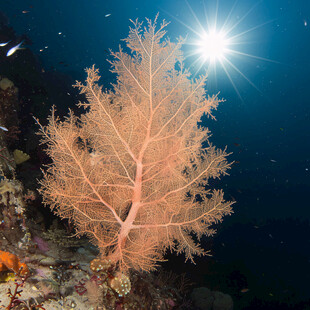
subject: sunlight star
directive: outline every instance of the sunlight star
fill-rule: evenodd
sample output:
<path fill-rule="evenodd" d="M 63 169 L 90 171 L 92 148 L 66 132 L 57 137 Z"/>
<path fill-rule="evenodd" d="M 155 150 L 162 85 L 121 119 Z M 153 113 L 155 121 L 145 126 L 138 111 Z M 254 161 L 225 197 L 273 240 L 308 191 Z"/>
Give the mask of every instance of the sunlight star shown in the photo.
<path fill-rule="evenodd" d="M 245 51 L 245 49 L 249 49 L 251 45 L 255 44 L 255 39 L 254 32 L 259 35 L 258 29 L 274 21 L 272 20 L 267 21 L 260 24 L 253 25 L 244 29 L 242 24 L 257 7 L 261 2 L 260 0 L 247 10 L 244 6 L 241 10 L 236 1 L 230 10 L 223 8 L 219 11 L 219 1 L 209 2 L 207 8 L 205 1 L 202 1 L 203 9 L 195 12 L 188 1 L 184 0 L 195 21 L 188 23 L 171 14 L 167 13 L 190 31 L 189 39 L 186 41 L 187 49 L 186 56 L 195 72 L 194 76 L 198 75 L 207 70 L 210 88 L 210 82 L 217 86 L 217 77 L 226 77 L 229 81 L 239 98 L 243 101 L 242 97 L 238 88 L 239 81 L 235 78 L 239 75 L 260 93 L 263 94 L 258 88 L 243 71 L 245 61 L 253 66 L 255 61 L 265 61 L 279 63 L 276 61 L 257 56 Z M 249 63 L 250 58 L 253 62 Z M 259 15 L 257 11 L 255 15 Z"/>
<path fill-rule="evenodd" d="M 223 32 L 218 32 L 215 30 L 211 30 L 211 31 L 203 33 L 201 37 L 201 41 L 200 41 L 196 44 L 201 47 L 197 49 L 199 50 L 198 51 L 202 56 L 204 61 L 208 60 L 211 62 L 219 61 L 223 59 L 228 50 L 226 47 L 229 45 L 229 40 L 228 40 Z"/>

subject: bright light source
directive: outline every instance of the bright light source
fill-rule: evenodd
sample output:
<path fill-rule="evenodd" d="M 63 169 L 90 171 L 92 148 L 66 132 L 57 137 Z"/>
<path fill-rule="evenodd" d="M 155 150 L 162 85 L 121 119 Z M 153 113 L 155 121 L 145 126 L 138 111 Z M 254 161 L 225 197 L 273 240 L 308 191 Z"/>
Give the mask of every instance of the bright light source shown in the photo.
<path fill-rule="evenodd" d="M 209 60 L 209 61 L 213 62 L 217 60 L 221 60 L 224 56 L 225 55 L 225 51 L 227 51 L 226 46 L 228 45 L 228 41 L 223 33 L 214 30 L 207 33 L 203 33 L 205 34 L 201 36 L 201 41 L 197 44 L 202 47 L 199 48 L 199 53 L 201 54 L 205 61 Z"/>
<path fill-rule="evenodd" d="M 187 55 L 192 61 L 191 66 L 196 68 L 195 75 L 200 73 L 200 69 L 207 68 L 209 82 L 216 79 L 216 74 L 225 74 L 231 83 L 237 94 L 242 99 L 234 79 L 233 72 L 237 73 L 245 79 L 250 84 L 261 93 L 261 92 L 256 86 L 238 67 L 238 61 L 242 61 L 245 58 L 249 58 L 277 63 L 276 61 L 271 60 L 244 52 L 240 50 L 242 46 L 254 41 L 250 34 L 253 31 L 273 21 L 271 20 L 247 29 L 238 28 L 242 25 L 242 23 L 257 6 L 262 1 L 258 1 L 248 10 L 243 13 L 236 9 L 237 0 L 225 18 L 220 16 L 218 8 L 218 4 L 219 0 L 209 1 L 202 1 L 204 8 L 204 18 L 198 18 L 194 11 L 190 5 L 188 0 L 185 1 L 196 22 L 195 27 L 186 24 L 184 21 L 173 16 L 172 17 L 176 19 L 196 36 L 187 41 L 187 44 L 193 46 Z M 209 7 L 205 7 L 205 2 L 209 2 Z M 211 12 L 209 16 L 207 12 Z"/>

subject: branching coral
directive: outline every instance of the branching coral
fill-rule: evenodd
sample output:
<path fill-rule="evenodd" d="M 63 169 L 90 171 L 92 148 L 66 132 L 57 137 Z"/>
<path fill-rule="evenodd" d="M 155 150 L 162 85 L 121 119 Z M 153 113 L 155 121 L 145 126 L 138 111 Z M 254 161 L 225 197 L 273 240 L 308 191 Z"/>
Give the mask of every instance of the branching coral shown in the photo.
<path fill-rule="evenodd" d="M 16 307 L 16 306 L 20 305 L 24 306 L 21 308 L 17 308 L 19 309 L 28 310 L 33 310 L 38 309 L 47 310 L 41 305 L 43 304 L 38 304 L 34 305 L 31 301 L 27 302 L 24 301 L 18 298 L 20 297 L 23 290 L 19 288 L 22 287 L 24 285 L 25 281 L 25 279 L 24 279 L 20 282 L 15 282 L 15 288 L 13 292 L 9 288 L 8 293 L 7 293 L 10 300 L 8 306 L 5 307 L 5 310 L 8 310 L 17 309 Z"/>
<path fill-rule="evenodd" d="M 154 269 L 164 259 L 164 255 L 169 249 L 184 254 L 187 260 L 193 261 L 195 255 L 201 256 L 209 253 L 198 244 L 203 235 L 212 236 L 215 232 L 211 225 L 218 222 L 225 216 L 232 213 L 231 202 L 225 202 L 223 190 L 212 190 L 210 180 L 225 175 L 230 167 L 225 150 L 216 149 L 209 141 L 210 131 L 197 124 L 203 115 L 212 116 L 211 112 L 223 101 L 215 95 L 207 96 L 205 88 L 206 75 L 191 81 L 189 72 L 185 68 L 181 48 L 183 40 L 173 43 L 164 38 L 166 22 L 157 27 L 156 18 L 154 22 L 148 20 L 145 29 L 138 21 L 134 22 L 126 41 L 131 56 L 121 49 L 113 54 L 112 71 L 117 74 L 117 82 L 111 91 L 105 91 L 98 83 L 100 78 L 98 70 L 93 67 L 87 70 L 86 84 L 76 83 L 88 101 L 79 105 L 87 111 L 79 117 L 71 113 L 61 122 L 53 110 L 46 127 L 41 126 L 42 143 L 47 143 L 47 152 L 52 161 L 42 179 L 40 192 L 43 196 L 43 202 L 62 218 L 66 218 L 75 224 L 77 235 L 87 235 L 100 251 L 101 257 L 107 257 L 122 272 L 132 269 L 146 271 Z"/>

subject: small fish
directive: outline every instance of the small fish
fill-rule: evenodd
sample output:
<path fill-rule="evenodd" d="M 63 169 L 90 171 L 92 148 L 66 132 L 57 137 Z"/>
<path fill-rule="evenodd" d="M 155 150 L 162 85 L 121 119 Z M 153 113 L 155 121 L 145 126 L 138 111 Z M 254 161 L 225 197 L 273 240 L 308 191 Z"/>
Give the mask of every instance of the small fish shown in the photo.
<path fill-rule="evenodd" d="M 276 162 L 278 161 L 271 159 L 270 161 L 275 163 Z"/>
<path fill-rule="evenodd" d="M 2 43 L 0 43 L 0 47 L 3 47 L 7 45 L 10 41 Z"/>
<path fill-rule="evenodd" d="M 249 288 L 244 288 L 239 291 L 242 293 L 247 293 L 249 290 Z"/>
<path fill-rule="evenodd" d="M 0 130 L 1 129 L 4 131 L 8 131 L 8 129 L 6 127 L 0 126 Z"/>
<path fill-rule="evenodd" d="M 110 12 L 109 14 L 106 14 L 105 17 L 107 17 L 111 16 Z"/>
<path fill-rule="evenodd" d="M 20 46 L 21 46 L 23 42 L 22 40 L 19 44 L 13 47 L 7 52 L 6 56 L 8 57 L 12 55 L 19 49 L 21 49 Z"/>
<path fill-rule="evenodd" d="M 22 13 L 25 14 L 29 13 L 31 11 L 23 10 Z"/>

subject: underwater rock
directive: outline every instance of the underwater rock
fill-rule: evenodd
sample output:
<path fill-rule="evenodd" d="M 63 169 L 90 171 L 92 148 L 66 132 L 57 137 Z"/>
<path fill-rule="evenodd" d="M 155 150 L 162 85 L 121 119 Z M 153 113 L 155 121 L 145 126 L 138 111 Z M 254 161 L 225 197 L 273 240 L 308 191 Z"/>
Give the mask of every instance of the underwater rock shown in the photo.
<path fill-rule="evenodd" d="M 41 265 L 46 266 L 52 266 L 57 265 L 57 260 L 55 258 L 48 256 L 50 257 L 47 257 L 41 260 L 40 263 Z"/>
<path fill-rule="evenodd" d="M 233 301 L 231 296 L 218 291 L 211 292 L 215 298 L 213 305 L 213 310 L 232 310 L 233 308 Z"/>
<path fill-rule="evenodd" d="M 8 88 L 14 87 L 14 83 L 10 80 L 8 78 L 4 78 L 0 80 L 0 87 L 2 90 L 6 90 Z"/>
<path fill-rule="evenodd" d="M 200 287 L 194 289 L 191 295 L 191 298 L 195 307 L 200 310 L 233 310 L 233 301 L 231 296 L 218 291 L 212 291 L 206 287 Z"/>
<path fill-rule="evenodd" d="M 212 295 L 211 290 L 205 287 L 200 287 L 194 289 L 191 295 L 191 299 L 192 299 L 195 306 L 196 307 L 199 309 L 204 310 L 212 310 L 213 302 L 214 302 L 214 298 Z"/>

